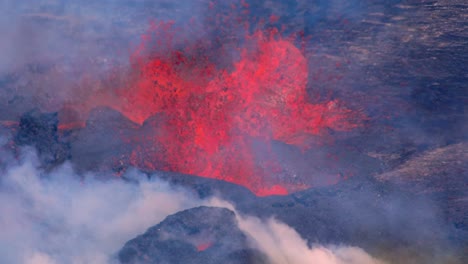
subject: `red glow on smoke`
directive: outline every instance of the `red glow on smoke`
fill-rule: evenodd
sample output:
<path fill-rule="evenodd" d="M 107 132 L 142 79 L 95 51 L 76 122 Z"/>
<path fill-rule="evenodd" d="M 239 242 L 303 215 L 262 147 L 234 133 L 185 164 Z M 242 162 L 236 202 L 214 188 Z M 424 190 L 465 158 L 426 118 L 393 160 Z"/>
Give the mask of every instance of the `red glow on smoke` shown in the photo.
<path fill-rule="evenodd" d="M 300 184 L 287 184 L 288 180 L 276 179 L 272 176 L 280 173 L 284 170 L 271 154 L 271 159 L 259 161 L 255 154 L 252 140 L 262 142 L 267 146 L 274 140 L 299 147 L 304 150 L 309 148 L 308 137 L 321 134 L 326 129 L 345 131 L 357 128 L 356 113 L 343 107 L 337 99 L 321 104 L 310 104 L 306 90 L 308 78 L 308 63 L 301 51 L 289 40 L 274 31 L 260 31 L 245 36 L 244 45 L 236 50 L 239 56 L 230 69 L 221 67 L 210 60 L 210 51 L 202 45 L 187 44 L 177 47 L 176 31 L 170 23 L 153 24 L 150 34 L 144 35 L 142 44 L 132 56 L 132 62 L 138 75 L 130 87 L 118 90 L 118 103 L 105 103 L 125 114 L 127 118 L 141 125 L 143 130 L 150 132 L 128 140 L 136 146 L 130 158 L 132 164 L 140 168 L 173 171 L 224 180 L 245 186 L 258 195 L 282 195 L 308 187 Z"/>

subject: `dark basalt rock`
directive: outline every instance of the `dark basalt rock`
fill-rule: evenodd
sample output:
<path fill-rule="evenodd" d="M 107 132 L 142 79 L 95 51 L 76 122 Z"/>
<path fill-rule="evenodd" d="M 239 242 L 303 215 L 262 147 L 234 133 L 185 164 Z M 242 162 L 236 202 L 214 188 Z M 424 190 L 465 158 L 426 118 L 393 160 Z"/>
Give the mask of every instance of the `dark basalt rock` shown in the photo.
<path fill-rule="evenodd" d="M 129 162 L 124 158 L 128 158 L 131 151 L 131 146 L 124 141 L 131 139 L 135 131 L 138 126 L 130 121 L 118 111 L 105 107 L 99 107 L 92 110 L 84 128 L 77 132 L 75 137 L 71 141 L 71 147 L 72 161 L 81 170 L 90 170 L 101 169 L 110 170 L 116 168 L 121 164 L 128 164 Z"/>
<path fill-rule="evenodd" d="M 256 264 L 267 263 L 264 255 L 257 251 L 248 247 L 246 236 L 239 229 L 233 212 L 225 208 L 205 207 L 198 207 L 177 213 L 168 217 L 159 224 L 148 229 L 145 233 L 126 243 L 118 255 L 119 259 L 121 263 L 192 263 L 209 264 L 207 263 Z"/>
<path fill-rule="evenodd" d="M 393 171 L 387 172 L 376 176 L 377 180 L 387 183 L 391 183 L 406 191 L 432 197 L 439 202 L 441 207 L 445 213 L 447 219 L 458 228 L 468 233 L 468 162 L 468 143 L 460 143 L 427 151 L 407 160 Z"/>
<path fill-rule="evenodd" d="M 397 185 L 381 182 L 372 177 L 355 177 L 336 185 L 311 189 L 285 196 L 256 197 L 240 186 L 216 180 L 171 173 L 159 174 L 174 184 L 184 186 L 196 192 L 202 198 L 208 195 L 219 194 L 222 198 L 234 203 L 240 212 L 262 218 L 274 217 L 292 227 L 307 241 L 322 244 L 341 244 L 357 246 L 376 256 L 386 255 L 386 259 L 393 263 L 398 263 L 409 256 L 414 259 L 414 263 L 430 263 L 434 258 L 443 264 L 446 252 L 455 252 L 454 263 L 463 263 L 460 253 L 467 249 L 468 234 L 463 228 L 453 225 L 451 217 L 456 215 L 449 211 L 457 208 L 452 203 L 447 209 L 445 200 L 438 197 L 403 190 Z M 120 252 L 120 260 L 124 263 L 139 263 L 135 259 L 141 260 L 147 254 L 165 256 L 178 248 L 183 241 L 192 259 L 215 263 L 202 258 L 203 254 L 196 252 L 196 247 L 188 241 L 208 229 L 218 235 L 218 241 L 224 241 L 223 235 L 231 236 L 225 229 L 234 229 L 238 232 L 231 212 L 225 209 L 219 209 L 225 216 L 209 213 L 211 208 L 200 207 L 172 215 L 158 225 L 151 228 L 143 235 L 131 240 Z M 240 234 L 234 234 L 237 238 L 233 240 L 240 247 L 244 246 L 244 240 Z M 164 239 L 173 239 L 163 245 L 160 241 L 164 232 L 171 234 Z M 244 255 L 243 250 L 230 253 L 233 259 Z M 232 262 L 236 263 L 252 263 L 250 262 Z M 179 243 L 172 242 L 175 238 Z"/>
<path fill-rule="evenodd" d="M 52 167 L 62 163 L 66 160 L 70 158 L 70 152 L 69 145 L 59 140 L 58 127 L 58 113 L 43 113 L 37 110 L 33 110 L 26 113 L 21 116 L 17 133 L 14 139 L 15 144 L 18 146 L 32 146 L 36 148 L 39 157 L 42 163 L 46 167 Z"/>

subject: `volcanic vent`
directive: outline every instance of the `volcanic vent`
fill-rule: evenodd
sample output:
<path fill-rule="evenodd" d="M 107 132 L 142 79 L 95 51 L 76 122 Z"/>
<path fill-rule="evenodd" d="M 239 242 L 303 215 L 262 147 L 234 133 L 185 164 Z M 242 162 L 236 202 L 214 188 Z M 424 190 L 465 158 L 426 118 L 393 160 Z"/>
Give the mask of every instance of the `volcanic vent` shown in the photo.
<path fill-rule="evenodd" d="M 245 186 L 258 195 L 282 194 L 310 187 L 310 182 L 295 179 L 281 163 L 272 150 L 272 142 L 276 141 L 302 151 L 323 144 L 315 139 L 323 139 L 330 131 L 349 131 L 361 125 L 363 117 L 361 113 L 348 109 L 345 103 L 337 99 L 315 104 L 311 102 L 306 88 L 312 84 L 308 78 L 308 59 L 297 46 L 293 37 L 285 37 L 276 30 L 257 29 L 253 31 L 245 30 L 241 39 L 236 39 L 237 48 L 231 51 L 236 55 L 221 62 L 214 60 L 225 54 L 227 46 L 215 47 L 221 43 L 232 44 L 232 40 L 216 39 L 193 43 L 183 40 L 184 28 L 167 22 L 153 22 L 149 30 L 142 37 L 141 43 L 130 58 L 132 67 L 125 82 L 108 81 L 118 86 L 104 88 L 94 97 L 85 102 L 71 102 L 70 107 L 80 112 L 82 117 L 94 107 L 106 106 L 118 111 L 134 123 L 138 132 L 123 136 L 122 140 L 134 148 L 126 159 L 129 164 L 147 170 L 165 170 L 224 180 Z"/>

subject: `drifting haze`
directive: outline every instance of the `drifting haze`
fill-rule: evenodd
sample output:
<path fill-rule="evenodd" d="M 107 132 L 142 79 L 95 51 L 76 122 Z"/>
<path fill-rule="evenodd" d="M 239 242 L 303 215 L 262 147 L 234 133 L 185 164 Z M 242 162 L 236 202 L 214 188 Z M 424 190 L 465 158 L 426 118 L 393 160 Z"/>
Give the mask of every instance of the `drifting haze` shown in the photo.
<path fill-rule="evenodd" d="M 107 263 L 111 254 L 117 251 L 125 242 L 172 213 L 195 206 L 201 202 L 194 199 L 185 191 L 176 189 L 163 182 L 156 180 L 132 184 L 117 180 L 99 181 L 91 174 L 80 180 L 74 173 L 70 166 L 66 165 L 47 175 L 35 166 L 33 158 L 29 156 L 19 164 L 10 168 L 2 177 L 0 206 L 2 213 L 0 224 L 3 230 L 1 242 L 0 263 L 52 263 Z"/>
<path fill-rule="evenodd" d="M 97 175 L 87 175 L 83 177 L 77 176 L 69 164 L 47 173 L 40 169 L 33 153 L 26 151 L 21 161 L 16 164 L 10 164 L 0 177 L 0 225 L 2 229 L 2 236 L 0 240 L 0 262 L 7 263 L 48 264 L 57 263 L 113 263 L 115 254 L 126 242 L 162 220 L 169 215 L 185 209 L 201 205 L 226 206 L 233 209 L 229 204 L 218 199 L 201 200 L 194 197 L 190 191 L 173 186 L 156 178 L 137 182 L 126 182 L 122 180 L 99 180 Z M 238 216 L 239 227 L 252 241 L 252 245 L 265 253 L 273 263 L 283 263 L 287 261 L 294 263 L 308 263 L 312 261 L 325 264 L 370 263 L 379 263 L 360 249 L 349 247 L 333 247 L 327 248 L 320 246 L 310 248 L 304 240 L 291 228 L 274 220 L 262 221 L 253 217 Z M 135 171 L 127 173 L 126 178 L 144 178 Z"/>
<path fill-rule="evenodd" d="M 372 120 L 371 124 L 349 144 L 364 153 L 380 158 L 385 166 L 393 167 L 408 156 L 423 149 L 455 142 L 466 138 L 466 124 L 463 112 L 463 94 L 466 78 L 463 69 L 466 46 L 462 34 L 463 8 L 446 6 L 445 1 L 422 1 L 423 5 L 407 5 L 384 4 L 367 5 L 372 1 L 274 1 L 268 12 L 252 4 L 252 16 L 262 19 L 277 14 L 281 20 L 280 26 L 297 27 L 314 36 L 306 48 L 314 51 L 310 59 L 312 100 L 324 100 L 320 95 L 341 97 L 365 109 Z M 206 13 L 201 1 L 117 1 L 21 1 L 8 0 L 0 2 L 0 120 L 14 120 L 32 107 L 56 112 L 71 99 L 85 100 L 109 85 L 101 81 L 113 69 L 124 72 L 128 65 L 128 50 L 146 30 L 150 19 L 187 21 L 192 17 L 203 20 Z M 112 261 L 114 253 L 128 240 L 175 212 L 204 204 L 210 205 L 212 201 L 202 201 L 192 197 L 189 191 L 176 188 L 156 179 L 132 184 L 121 181 L 101 181 L 102 175 L 89 174 L 82 181 L 69 164 L 51 172 L 44 172 L 33 155 L 27 155 L 18 164 L 8 152 L 0 155 L 2 162 L 0 180 L 0 263 L 104 263 Z M 275 262 L 289 261 L 297 264 L 305 260 L 296 258 L 300 253 L 306 260 L 322 258 L 325 263 L 370 263 L 374 260 L 359 249 L 344 247 L 309 247 L 294 230 L 277 222 L 239 217 L 239 224 L 255 245 Z M 203 38 L 202 30 L 197 30 L 186 38 Z M 288 243 L 296 245 L 294 253 L 284 245 Z M 400 230 L 399 222 L 391 218 L 390 222 Z M 346 210 L 357 209 L 344 203 Z M 368 194 L 361 194 L 365 201 L 369 199 Z M 204 24 L 190 23 L 191 28 Z M 133 170 L 128 177 L 140 174 Z M 353 158 L 345 161 L 354 164 Z M 375 218 L 369 217 L 370 225 Z M 248 1 L 254 4 L 263 1 Z M 363 167 L 372 167 L 366 162 Z M 352 205 L 354 198 L 347 200 Z"/>

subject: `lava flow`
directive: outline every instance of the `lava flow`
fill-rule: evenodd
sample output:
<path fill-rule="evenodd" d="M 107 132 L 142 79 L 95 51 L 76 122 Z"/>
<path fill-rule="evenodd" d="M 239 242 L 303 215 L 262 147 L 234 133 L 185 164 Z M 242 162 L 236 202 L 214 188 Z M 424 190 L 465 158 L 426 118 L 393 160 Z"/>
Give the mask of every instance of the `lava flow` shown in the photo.
<path fill-rule="evenodd" d="M 358 126 L 359 114 L 343 107 L 341 101 L 335 100 L 321 104 L 310 104 L 306 90 L 308 79 L 308 61 L 292 40 L 283 37 L 275 30 L 258 30 L 245 36 L 233 52 L 238 56 L 228 67 L 214 62 L 213 57 L 222 56 L 211 49 L 213 42 L 185 43 L 177 38 L 178 30 L 170 23 L 152 24 L 150 31 L 143 36 L 141 45 L 131 56 L 134 77 L 123 87 L 114 87 L 112 94 L 99 94 L 91 106 L 106 105 L 119 111 L 129 119 L 141 126 L 145 133 L 125 140 L 134 147 L 130 159 L 131 165 L 145 169 L 171 171 L 219 179 L 245 186 L 258 195 L 281 195 L 308 187 L 290 179 L 271 150 L 271 142 L 275 140 L 306 150 L 310 147 L 308 139 L 313 135 L 319 135 L 326 129 L 348 131 Z M 268 158 L 259 159 L 252 142 L 259 142 L 265 146 Z"/>

